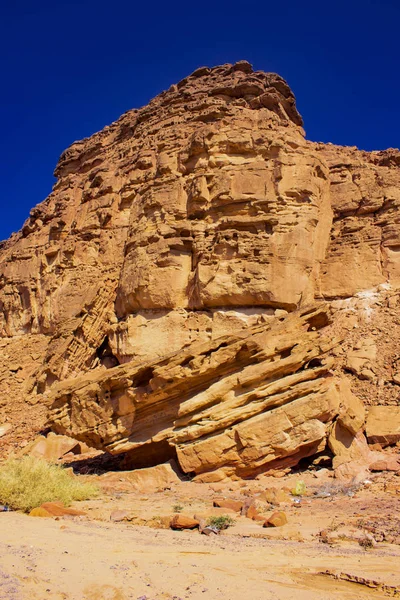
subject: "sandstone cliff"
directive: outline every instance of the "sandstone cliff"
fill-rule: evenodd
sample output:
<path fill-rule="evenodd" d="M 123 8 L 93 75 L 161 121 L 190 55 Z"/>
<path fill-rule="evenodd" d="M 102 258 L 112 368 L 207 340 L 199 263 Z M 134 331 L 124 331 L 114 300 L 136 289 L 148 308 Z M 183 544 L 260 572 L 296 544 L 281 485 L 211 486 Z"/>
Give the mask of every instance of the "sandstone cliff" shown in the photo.
<path fill-rule="evenodd" d="M 38 430 L 44 423 L 45 404 L 55 402 L 53 426 L 117 452 L 137 446 L 137 430 L 142 432 L 140 443 L 166 448 L 177 447 L 183 464 L 189 438 L 202 444 L 197 417 L 220 423 L 206 432 L 229 440 L 230 457 L 237 432 L 232 422 L 214 414 L 204 397 L 194 411 L 196 437 L 182 438 L 180 417 L 198 393 L 209 394 L 219 378 L 227 400 L 237 393 L 238 372 L 257 366 L 261 373 L 274 355 L 279 359 L 271 381 L 280 378 L 280 338 L 289 335 L 279 321 L 285 314 L 325 300 L 333 302 L 334 322 L 323 331 L 327 341 L 343 332 L 347 317 L 356 304 L 365 301 L 360 294 L 383 293 L 385 303 L 400 284 L 400 151 L 369 152 L 306 141 L 293 94 L 284 80 L 277 75 L 254 71 L 246 61 L 235 64 L 199 69 L 141 109 L 129 111 L 105 130 L 73 145 L 63 153 L 55 171 L 57 182 L 50 197 L 33 209 L 22 230 L 0 245 L 0 404 L 3 418 L 17 424 L 16 439 L 23 437 L 22 426 Z M 184 382 L 169 389 L 149 380 L 143 407 L 139 401 L 144 393 L 135 379 L 142 373 L 171 371 L 178 382 L 183 360 L 191 366 L 196 357 L 213 355 L 220 342 L 231 350 L 242 343 L 244 330 L 250 337 L 258 359 L 242 358 L 225 370 L 222 357 L 202 378 L 200 389 L 193 382 L 205 366 L 186 367 Z M 308 439 L 308 448 L 320 447 L 327 434 L 327 426 L 339 412 L 320 408 L 308 418 L 326 424 Z M 91 403 L 86 423 L 66 416 L 68 405 L 76 416 L 86 401 L 85 384 L 99 392 L 101 410 L 98 414 Z M 228 464 L 238 472 L 256 471 L 261 457 L 243 460 L 235 456 Z M 313 393 L 325 396 L 328 370 L 320 364 L 313 379 Z M 318 360 L 326 351 L 296 324 L 299 348 L 310 343 Z M 335 359 L 329 370 L 354 372 L 340 352 L 350 338 L 331 352 Z M 265 365 L 261 356 L 268 331 L 280 332 Z M 296 377 L 307 364 L 307 356 L 298 357 L 285 377 Z M 96 418 L 107 421 L 108 432 L 98 433 Z M 130 401 L 116 401 L 115 390 L 123 391 Z M 282 380 L 274 393 L 284 393 L 287 382 Z M 218 410 L 231 414 L 230 400 Z M 253 388 L 264 385 L 262 377 Z"/>

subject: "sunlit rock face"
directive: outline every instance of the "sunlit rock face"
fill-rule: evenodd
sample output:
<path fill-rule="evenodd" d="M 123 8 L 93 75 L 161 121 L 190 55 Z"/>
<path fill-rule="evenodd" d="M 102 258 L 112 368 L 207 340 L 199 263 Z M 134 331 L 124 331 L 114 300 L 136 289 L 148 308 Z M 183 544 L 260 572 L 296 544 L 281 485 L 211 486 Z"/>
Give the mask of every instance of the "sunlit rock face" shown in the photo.
<path fill-rule="evenodd" d="M 0 393 L 7 414 L 17 410 L 7 399 L 16 396 L 32 404 L 47 398 L 56 382 L 128 363 L 142 364 L 157 361 L 193 343 L 209 344 L 226 335 L 236 335 L 258 325 L 268 327 L 279 317 L 316 301 L 347 298 L 385 282 L 397 286 L 400 275 L 400 155 L 399 151 L 369 152 L 306 141 L 292 91 L 279 75 L 257 71 L 245 62 L 211 68 L 201 68 L 151 101 L 146 107 L 129 111 L 103 131 L 74 144 L 63 153 L 55 171 L 57 182 L 50 197 L 33 209 L 22 230 L 0 245 Z"/>

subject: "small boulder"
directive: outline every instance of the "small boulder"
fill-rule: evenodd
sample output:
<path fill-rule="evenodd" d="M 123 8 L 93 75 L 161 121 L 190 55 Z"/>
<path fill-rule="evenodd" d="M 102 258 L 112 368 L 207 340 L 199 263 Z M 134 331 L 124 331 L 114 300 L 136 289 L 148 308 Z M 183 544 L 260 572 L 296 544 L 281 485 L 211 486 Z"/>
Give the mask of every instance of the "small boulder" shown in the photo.
<path fill-rule="evenodd" d="M 370 471 L 393 471 L 395 472 L 400 471 L 400 464 L 395 457 L 389 457 L 388 459 L 384 459 L 376 461 L 369 465 Z"/>
<path fill-rule="evenodd" d="M 177 473 L 177 468 L 175 463 L 171 460 L 166 463 L 146 468 L 139 469 L 126 473 L 125 475 L 137 490 L 147 493 L 159 490 L 162 490 L 176 483 L 180 483 L 180 479 Z"/>
<path fill-rule="evenodd" d="M 288 522 L 285 512 L 281 511 L 275 511 L 264 523 L 264 527 L 280 527 L 284 525 Z"/>
<path fill-rule="evenodd" d="M 281 489 L 276 488 L 272 487 L 273 488 L 268 488 L 260 495 L 260 499 L 269 503 L 273 505 L 278 505 L 282 502 L 289 502 L 289 497 L 288 493 Z"/>
<path fill-rule="evenodd" d="M 340 464 L 334 471 L 334 477 L 339 480 L 352 480 L 352 484 L 357 484 L 362 482 L 367 479 L 370 474 L 368 467 L 364 461 L 353 460 L 346 463 Z"/>
<path fill-rule="evenodd" d="M 220 530 L 214 527 L 208 526 L 205 527 L 201 529 L 201 533 L 208 536 L 218 535 L 220 532 Z"/>
<path fill-rule="evenodd" d="M 55 461 L 63 457 L 68 453 L 81 454 L 81 443 L 74 439 L 67 436 L 57 434 L 50 432 L 47 437 L 39 436 L 30 443 L 22 450 L 22 454 L 51 461 Z"/>
<path fill-rule="evenodd" d="M 236 512 L 240 512 L 243 506 L 243 502 L 233 500 L 229 499 L 215 499 L 213 502 L 213 506 L 216 507 L 228 509 L 232 510 Z"/>
<path fill-rule="evenodd" d="M 374 372 L 370 369 L 362 369 L 359 375 L 359 379 L 364 380 L 366 380 L 372 382 L 376 381 L 376 376 Z"/>
<path fill-rule="evenodd" d="M 176 530 L 194 529 L 199 527 L 199 521 L 190 517 L 181 514 L 177 514 L 171 519 L 170 524 L 170 528 Z"/>
<path fill-rule="evenodd" d="M 45 509 L 41 507 L 37 507 L 37 508 L 32 509 L 29 514 L 29 516 L 36 517 L 44 517 L 51 518 L 53 515 Z"/>
<path fill-rule="evenodd" d="M 373 453 L 369 449 L 366 438 L 361 430 L 355 435 L 345 427 L 338 419 L 331 428 L 328 440 L 328 444 L 334 455 L 333 464 L 334 469 L 345 463 L 356 461 L 362 462 L 366 465 L 374 459 Z"/>
<path fill-rule="evenodd" d="M 259 514 L 256 508 L 255 504 L 251 504 L 248 508 L 245 514 L 246 517 L 254 520 L 258 515 Z"/>
<path fill-rule="evenodd" d="M 244 516 L 248 516 L 248 512 L 251 507 L 254 506 L 255 500 L 254 502 L 254 498 L 250 497 L 251 498 L 246 498 L 246 499 L 241 509 L 241 515 Z"/>
<path fill-rule="evenodd" d="M 129 514 L 128 511 L 124 510 L 114 510 L 110 515 L 110 520 L 114 522 L 119 522 L 123 521 L 127 518 Z"/>

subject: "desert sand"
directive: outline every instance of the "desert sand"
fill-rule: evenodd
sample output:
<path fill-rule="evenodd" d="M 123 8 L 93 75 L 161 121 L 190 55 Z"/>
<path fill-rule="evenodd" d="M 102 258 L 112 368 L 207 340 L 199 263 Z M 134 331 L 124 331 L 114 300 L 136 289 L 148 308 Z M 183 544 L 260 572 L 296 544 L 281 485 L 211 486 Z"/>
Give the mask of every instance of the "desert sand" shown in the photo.
<path fill-rule="evenodd" d="M 210 485 L 181 482 L 147 494 L 134 489 L 123 473 L 117 472 L 95 477 L 104 491 L 99 498 L 74 504 L 87 513 L 84 517 L 36 518 L 13 512 L 0 513 L 1 537 L 0 598 L 6 600 L 46 599 L 63 600 L 139 600 L 219 599 L 288 600 L 389 598 L 400 596 L 399 548 L 400 514 L 399 476 L 391 474 L 376 474 L 372 482 L 356 486 L 343 485 L 324 474 L 318 479 L 309 473 L 302 474 L 310 495 L 296 499 L 290 496 L 278 506 L 288 517 L 287 525 L 277 528 L 264 528 L 261 523 L 223 509 L 212 508 L 212 499 L 217 497 L 236 498 L 254 497 L 260 510 L 269 515 L 275 508 L 256 499 L 262 497 L 262 490 L 291 488 L 299 474 L 277 479 L 270 477 L 257 481 Z M 183 515 L 232 514 L 236 524 L 218 535 L 207 536 L 195 531 L 172 531 L 167 527 L 177 503 Z"/>

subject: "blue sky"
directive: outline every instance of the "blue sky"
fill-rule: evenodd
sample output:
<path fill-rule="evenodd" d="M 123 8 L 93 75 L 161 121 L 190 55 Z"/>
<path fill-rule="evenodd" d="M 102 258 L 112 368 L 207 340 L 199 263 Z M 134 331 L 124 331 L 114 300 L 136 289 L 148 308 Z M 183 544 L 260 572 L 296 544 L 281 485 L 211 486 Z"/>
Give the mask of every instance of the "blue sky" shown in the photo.
<path fill-rule="evenodd" d="M 400 146 L 399 97 L 400 93 L 399 42 L 400 0 L 336 0 L 330 3 L 320 0 L 208 1 L 141 2 L 90 0 L 49 1 L 7 0 L 0 10 L 1 92 L 0 97 L 2 131 L 0 136 L 1 202 L 0 241 L 21 227 L 31 208 L 47 196 L 54 182 L 53 170 L 62 151 L 74 141 L 90 135 L 116 119 L 126 110 L 144 105 L 151 98 L 203 64 L 209 66 L 246 59 L 257 69 L 277 72 L 286 79 L 295 93 L 309 139 L 357 146 L 366 150 Z"/>

